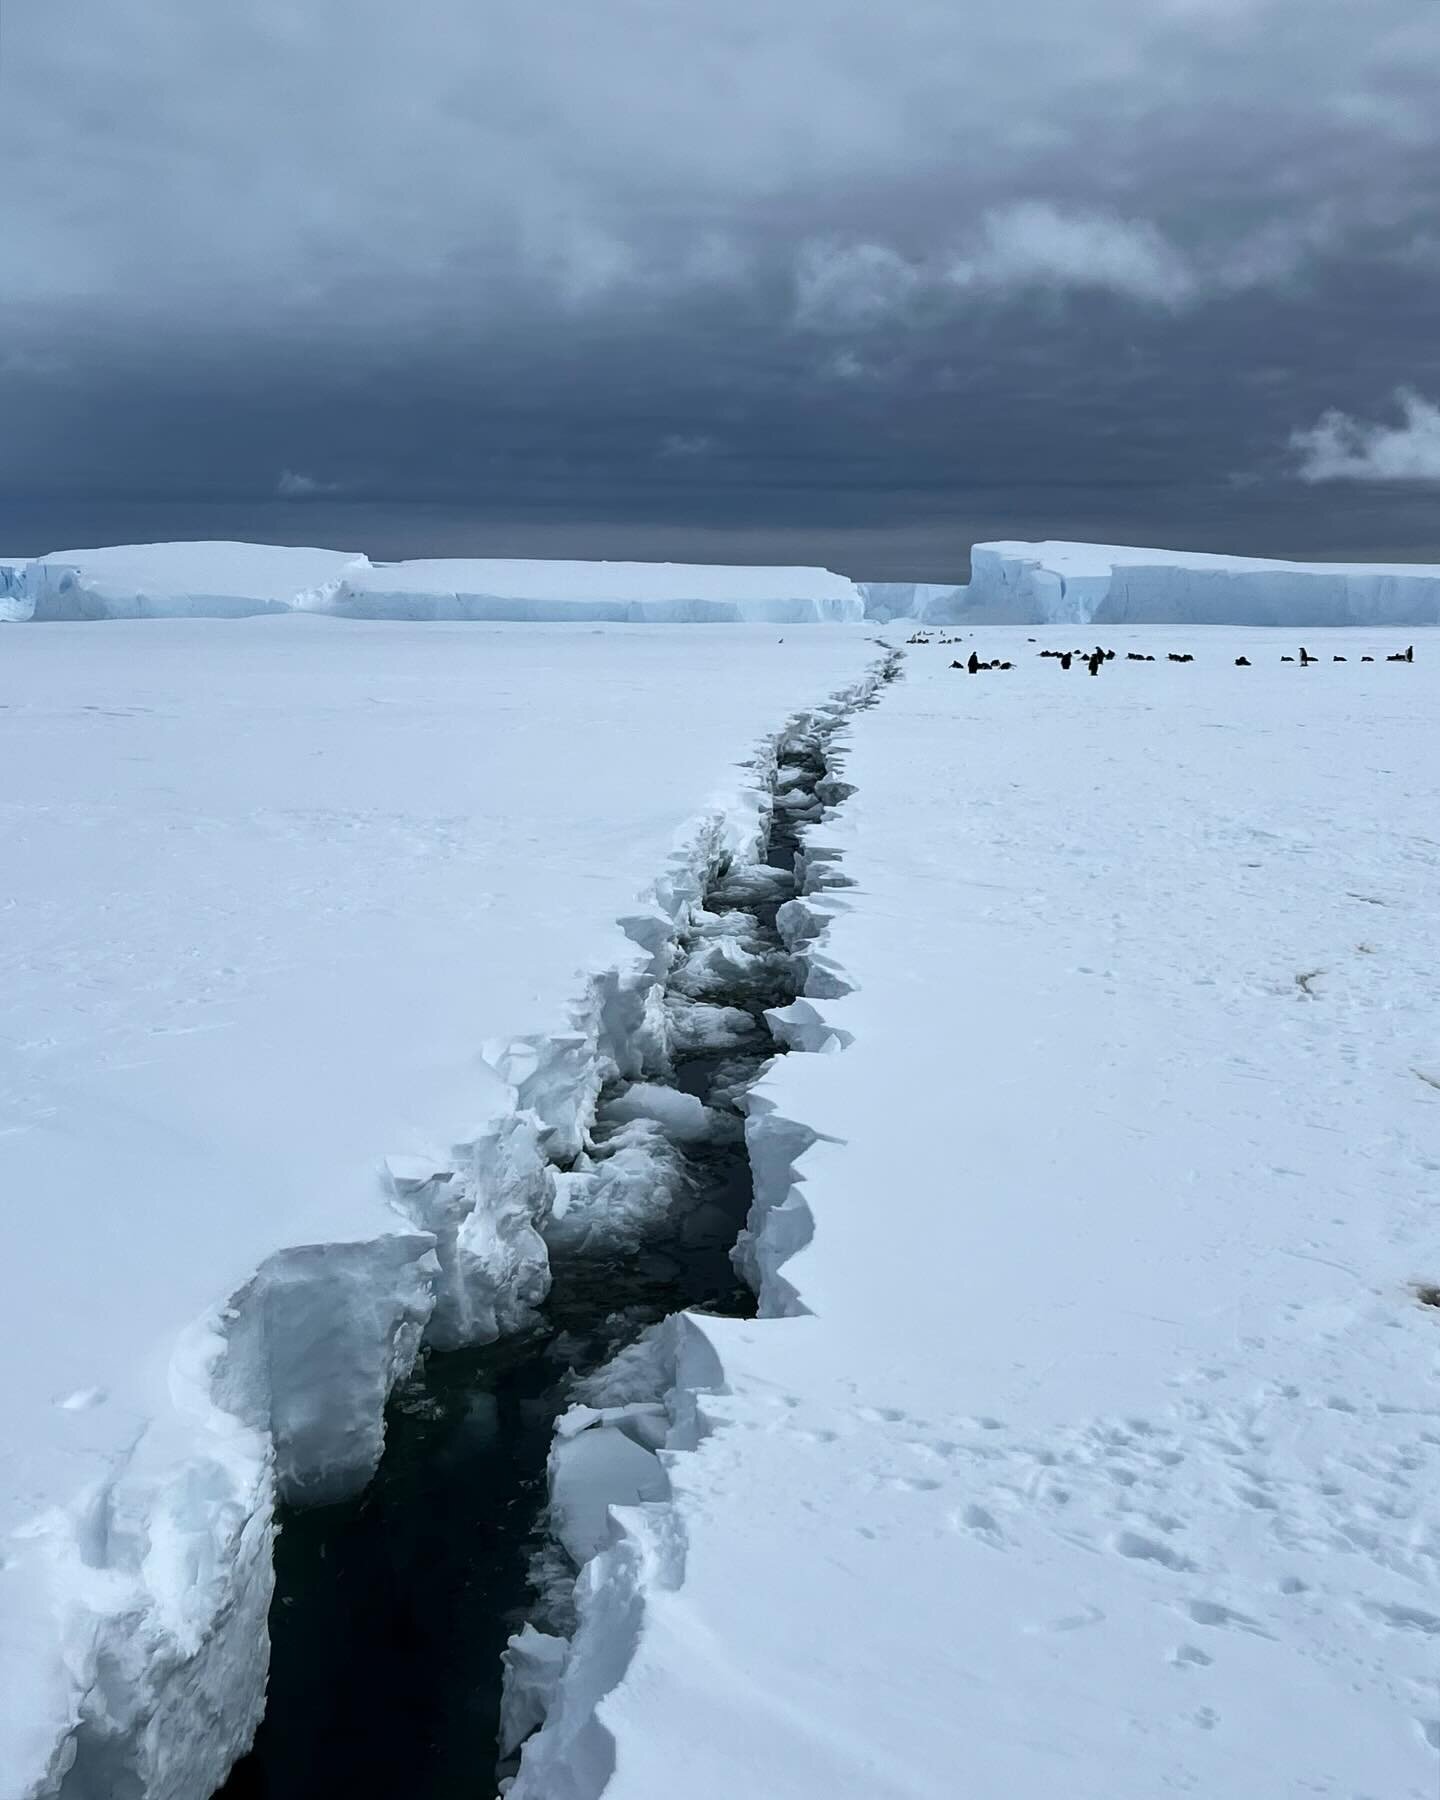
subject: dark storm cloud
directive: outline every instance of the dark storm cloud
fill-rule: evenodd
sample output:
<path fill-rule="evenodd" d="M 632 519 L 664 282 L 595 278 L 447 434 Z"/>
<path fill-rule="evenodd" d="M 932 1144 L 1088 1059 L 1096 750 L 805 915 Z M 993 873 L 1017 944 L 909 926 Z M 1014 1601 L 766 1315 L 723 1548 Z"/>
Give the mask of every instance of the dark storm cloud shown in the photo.
<path fill-rule="evenodd" d="M 1440 398 L 1435 331 L 1440 20 L 1428 0 L 1018 0 L 1004 8 L 946 0 L 724 0 L 410 0 L 250 0 L 222 9 L 182 0 L 6 0 L 0 65 L 7 129 L 0 290 L 0 549 L 39 550 L 65 538 L 207 532 L 336 538 L 373 550 L 489 548 L 683 554 L 685 541 L 768 556 L 782 542 L 902 574 L 945 573 L 966 535 L 1069 533 L 1327 554 L 1433 552 L 1435 489 L 1413 479 L 1331 488 L 1317 508 L 1305 435 L 1328 413 L 1389 418 L 1397 387 Z"/>

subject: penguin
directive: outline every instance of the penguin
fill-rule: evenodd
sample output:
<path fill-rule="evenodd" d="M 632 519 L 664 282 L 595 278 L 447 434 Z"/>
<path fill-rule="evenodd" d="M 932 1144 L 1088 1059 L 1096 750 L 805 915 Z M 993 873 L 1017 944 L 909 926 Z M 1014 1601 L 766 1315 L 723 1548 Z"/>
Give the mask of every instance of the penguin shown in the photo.
<path fill-rule="evenodd" d="M 1097 648 L 1086 660 L 1089 673 L 1092 677 L 1096 676 L 1105 659 L 1103 652 Z"/>
<path fill-rule="evenodd" d="M 1282 654 L 1281 661 L 1284 662 L 1293 663 L 1296 659 L 1292 656 Z"/>
<path fill-rule="evenodd" d="M 952 660 L 950 667 L 953 670 L 958 669 L 963 670 L 966 665 L 958 660 Z"/>
<path fill-rule="evenodd" d="M 1332 663 L 1340 663 L 1348 661 L 1345 656 L 1336 654 L 1332 656 Z"/>
<path fill-rule="evenodd" d="M 1408 663 L 1413 663 L 1414 659 L 1414 648 L 1413 644 L 1409 646 L 1404 654 L 1404 660 Z"/>
<path fill-rule="evenodd" d="M 1131 652 L 1127 654 L 1126 659 L 1138 662 L 1142 662 L 1146 660 L 1142 653 Z"/>
<path fill-rule="evenodd" d="M 1300 662 L 1301 666 L 1308 666 L 1309 663 L 1318 659 L 1311 656 L 1303 645 L 1300 648 Z"/>
<path fill-rule="evenodd" d="M 1067 671 L 1071 668 L 1073 653 L 1068 651 L 1061 654 L 1060 659 L 1061 668 Z"/>
<path fill-rule="evenodd" d="M 1375 658 L 1371 655 L 1362 655 L 1361 660 L 1362 662 L 1373 663 Z"/>
<path fill-rule="evenodd" d="M 981 665 L 975 652 L 972 650 L 969 656 L 967 664 L 967 670 L 972 675 L 978 671 Z"/>
<path fill-rule="evenodd" d="M 1387 656 L 1386 661 L 1392 663 L 1403 663 L 1410 659 L 1403 653 L 1396 653 Z"/>
<path fill-rule="evenodd" d="M 1235 666 L 1240 667 L 1248 667 L 1252 666 L 1248 658 L 1242 655 L 1235 659 Z"/>

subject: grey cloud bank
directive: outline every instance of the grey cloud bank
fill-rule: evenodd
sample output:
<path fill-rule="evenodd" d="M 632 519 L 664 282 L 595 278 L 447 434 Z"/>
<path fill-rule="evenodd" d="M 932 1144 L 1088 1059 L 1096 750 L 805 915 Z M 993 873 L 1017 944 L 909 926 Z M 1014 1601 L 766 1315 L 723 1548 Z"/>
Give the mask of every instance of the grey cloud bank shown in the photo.
<path fill-rule="evenodd" d="M 523 5 L 320 0 L 302 10 L 253 0 L 221 12 L 166 0 L 7 8 L 0 84 L 10 129 L 0 236 L 0 539 L 8 550 L 157 535 L 321 535 L 376 553 L 555 553 L 770 558 L 781 544 L 865 576 L 948 578 L 972 538 L 1095 536 L 1301 556 L 1434 556 L 1437 490 L 1422 451 L 1346 432 L 1337 420 L 1383 420 L 1396 388 L 1435 395 L 1440 16 L 1422 0 Z M 1350 478 L 1327 489 L 1322 517 L 1310 479 L 1324 469 Z"/>

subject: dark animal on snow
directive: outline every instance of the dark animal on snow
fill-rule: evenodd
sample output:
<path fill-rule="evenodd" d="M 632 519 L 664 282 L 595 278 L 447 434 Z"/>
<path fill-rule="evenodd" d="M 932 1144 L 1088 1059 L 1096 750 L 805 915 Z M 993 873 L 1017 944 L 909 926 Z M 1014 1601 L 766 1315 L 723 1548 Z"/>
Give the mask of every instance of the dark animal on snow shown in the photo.
<path fill-rule="evenodd" d="M 1240 667 L 1247 667 L 1251 666 L 1249 659 L 1242 655 L 1235 659 L 1235 666 Z"/>

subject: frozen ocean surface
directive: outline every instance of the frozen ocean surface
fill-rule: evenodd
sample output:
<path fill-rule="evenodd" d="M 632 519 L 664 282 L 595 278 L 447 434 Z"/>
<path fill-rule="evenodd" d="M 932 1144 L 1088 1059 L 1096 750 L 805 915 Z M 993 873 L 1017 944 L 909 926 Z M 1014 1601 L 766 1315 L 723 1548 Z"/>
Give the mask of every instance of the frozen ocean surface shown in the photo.
<path fill-rule="evenodd" d="M 838 1794 L 902 1800 L 1145 1800 L 1180 1791 L 1219 1800 L 1305 1794 L 1434 1800 L 1440 1744 L 1435 1682 L 1440 1544 L 1440 1317 L 1419 1289 L 1438 1280 L 1434 1218 L 1440 1144 L 1434 741 L 1440 674 L 1438 634 L 1417 634 L 1415 663 L 1388 664 L 1404 636 L 1313 633 L 1304 670 L 1288 633 L 1119 629 L 1098 678 L 1036 654 L 1071 644 L 1057 632 L 975 631 L 965 644 L 1015 667 L 968 677 L 938 643 L 910 650 L 903 679 L 850 727 L 849 800 L 810 836 L 854 885 L 820 888 L 790 925 L 814 963 L 809 1010 L 788 1009 L 817 1052 L 780 1058 L 754 1096 L 748 1130 L 758 1186 L 750 1259 L 763 1278 L 759 1321 L 691 1317 L 656 1344 L 657 1388 L 669 1383 L 668 1502 L 623 1505 L 579 1583 L 582 1629 L 509 1800 L 604 1795 L 607 1800 L 817 1800 Z"/>
<path fill-rule="evenodd" d="M 876 653 L 866 631 L 582 629 L 353 623 L 293 615 L 245 620 L 33 625 L 6 635 L 0 659 L 0 859 L 6 872 L 0 951 L 0 1191 L 5 1192 L 0 1601 L 0 1793 L 52 1793 L 78 1752 L 84 1792 L 125 1792 L 136 1755 L 145 1793 L 203 1796 L 253 1724 L 263 1669 L 271 1463 L 284 1491 L 314 1499 L 353 1490 L 379 1455 L 379 1401 L 428 1321 L 453 1343 L 492 1335 L 535 1297 L 545 1264 L 532 1224 L 539 1130 L 562 1147 L 601 1070 L 615 1010 L 630 1007 L 706 859 L 755 837 L 757 797 L 747 757 L 794 712 L 855 681 Z"/>

